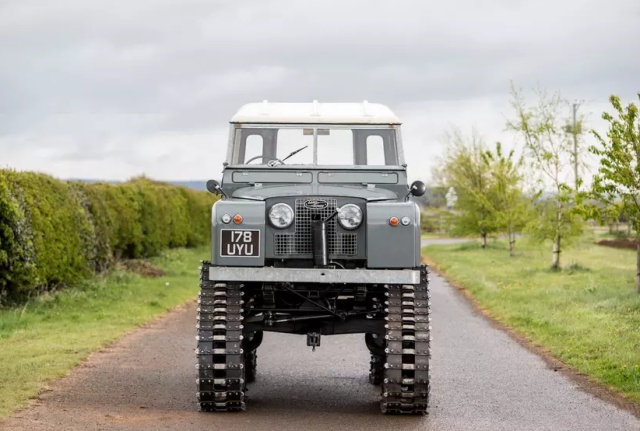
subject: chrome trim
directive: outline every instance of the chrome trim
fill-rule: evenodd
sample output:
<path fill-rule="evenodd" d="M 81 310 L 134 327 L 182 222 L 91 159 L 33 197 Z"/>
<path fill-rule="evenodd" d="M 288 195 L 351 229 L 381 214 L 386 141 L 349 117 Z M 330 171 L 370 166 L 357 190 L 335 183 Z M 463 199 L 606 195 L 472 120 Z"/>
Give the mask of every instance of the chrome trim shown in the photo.
<path fill-rule="evenodd" d="M 375 269 L 310 269 L 259 267 L 214 267 L 209 269 L 209 279 L 215 281 L 274 282 L 329 283 L 387 284 L 420 284 L 420 270 L 399 269 L 393 270 Z"/>

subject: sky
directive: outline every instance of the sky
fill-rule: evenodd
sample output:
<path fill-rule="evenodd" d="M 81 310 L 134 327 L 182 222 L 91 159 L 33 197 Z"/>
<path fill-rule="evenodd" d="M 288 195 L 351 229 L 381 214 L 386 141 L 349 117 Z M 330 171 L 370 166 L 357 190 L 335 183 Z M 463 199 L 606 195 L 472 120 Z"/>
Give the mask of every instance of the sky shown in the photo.
<path fill-rule="evenodd" d="M 609 109 L 608 96 L 615 93 L 626 102 L 637 102 L 640 89 L 640 2 L 636 0 L 478 0 L 432 1 L 324 0 L 320 2 L 265 0 L 222 1 L 212 0 L 56 0 L 0 0 L 0 167 L 46 172 L 58 177 L 121 180 L 142 174 L 158 179 L 177 180 L 219 178 L 227 146 L 228 121 L 242 104 L 264 100 L 286 102 L 357 102 L 365 100 L 386 104 L 403 120 L 403 137 L 410 179 L 427 179 L 446 148 L 445 133 L 453 127 L 469 132 L 473 128 L 490 143 L 500 139 L 507 147 L 518 146 L 513 134 L 504 130 L 510 116 L 509 91 L 511 82 L 527 91 L 539 87 L 561 92 L 568 101 L 580 101 L 589 126 L 602 131 L 601 112 Z"/>

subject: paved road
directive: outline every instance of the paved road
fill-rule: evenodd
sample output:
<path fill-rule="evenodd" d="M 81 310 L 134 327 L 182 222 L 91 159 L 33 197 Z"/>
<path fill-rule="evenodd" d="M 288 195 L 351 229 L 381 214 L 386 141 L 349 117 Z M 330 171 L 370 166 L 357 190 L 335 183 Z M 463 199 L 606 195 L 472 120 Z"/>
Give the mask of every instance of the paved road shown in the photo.
<path fill-rule="evenodd" d="M 576 389 L 573 383 L 548 368 L 542 360 L 525 350 L 503 333 L 475 314 L 467 302 L 438 276 L 432 276 L 434 337 L 432 407 L 426 417 L 381 416 L 377 406 L 378 390 L 367 382 L 369 355 L 361 335 L 324 337 L 320 349 L 312 353 L 301 336 L 267 334 L 259 352 L 259 380 L 249 389 L 248 412 L 237 414 L 203 414 L 195 411 L 194 325 L 195 305 L 174 313 L 148 327 L 126 337 L 111 348 L 99 353 L 59 382 L 32 407 L 1 425 L 0 430 L 252 430 L 423 430 L 640 430 L 640 421 L 629 414 Z"/>

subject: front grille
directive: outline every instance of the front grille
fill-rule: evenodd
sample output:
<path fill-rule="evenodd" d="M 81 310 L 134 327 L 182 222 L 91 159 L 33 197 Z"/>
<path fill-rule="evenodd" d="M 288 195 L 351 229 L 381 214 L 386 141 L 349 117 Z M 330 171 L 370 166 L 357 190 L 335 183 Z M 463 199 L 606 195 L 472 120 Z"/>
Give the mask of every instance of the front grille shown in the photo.
<path fill-rule="evenodd" d="M 319 219 L 327 219 L 336 211 L 337 203 L 337 199 L 321 199 L 328 204 L 325 208 L 312 209 L 305 207 L 305 202 L 311 199 L 295 199 L 295 217 L 294 221 L 295 233 L 275 233 L 274 250 L 275 254 L 280 256 L 289 255 L 311 255 L 313 251 L 312 226 L 312 221 Z M 357 255 L 357 233 L 349 232 L 350 233 L 338 232 L 336 216 L 327 223 L 327 239 L 328 253 L 332 255 L 351 256 Z M 318 201 L 318 199 L 312 199 L 313 202 Z"/>

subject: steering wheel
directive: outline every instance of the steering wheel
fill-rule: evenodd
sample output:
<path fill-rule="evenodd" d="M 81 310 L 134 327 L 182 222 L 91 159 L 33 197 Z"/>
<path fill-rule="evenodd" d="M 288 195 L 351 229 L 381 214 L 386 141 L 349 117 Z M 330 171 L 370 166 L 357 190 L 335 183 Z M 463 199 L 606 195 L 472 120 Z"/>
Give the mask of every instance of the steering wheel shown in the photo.
<path fill-rule="evenodd" d="M 283 161 L 277 158 L 272 158 L 274 159 L 270 159 L 267 165 L 271 167 L 274 167 L 280 164 L 282 165 L 286 164 Z M 253 161 L 259 159 L 264 159 L 268 157 L 263 155 L 260 155 L 253 157 L 244 163 L 249 164 Z"/>

